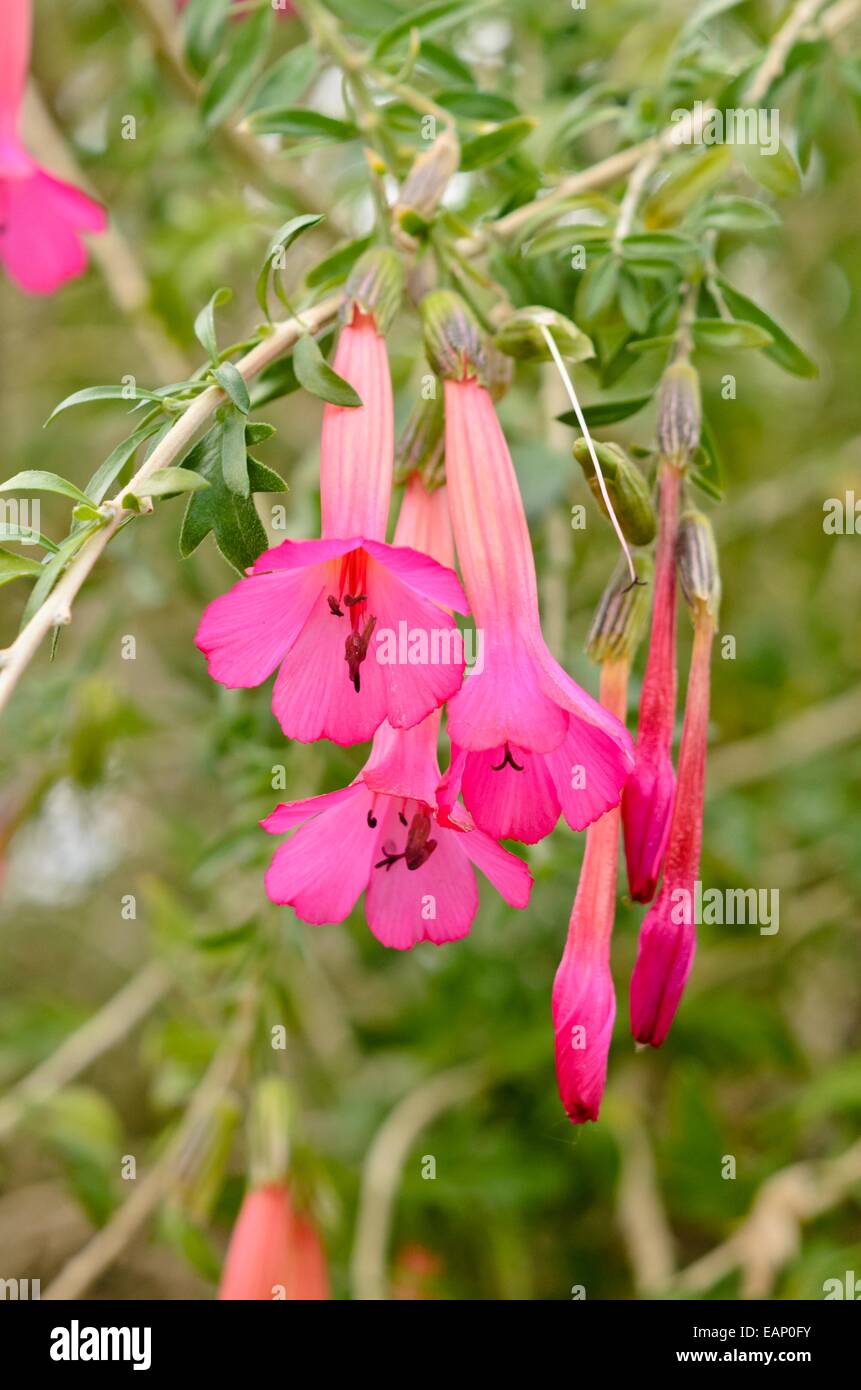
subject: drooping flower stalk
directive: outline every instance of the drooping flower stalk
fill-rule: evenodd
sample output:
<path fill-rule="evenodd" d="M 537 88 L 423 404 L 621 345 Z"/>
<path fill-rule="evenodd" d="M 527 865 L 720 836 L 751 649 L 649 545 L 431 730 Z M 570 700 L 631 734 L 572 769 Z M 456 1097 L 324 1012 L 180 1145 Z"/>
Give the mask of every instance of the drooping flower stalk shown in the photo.
<path fill-rule="evenodd" d="M 51 175 L 41 168 L 25 149 L 18 134 L 19 115 L 29 66 L 32 26 L 32 0 L 4 0 L 0 10 L 0 262 L 19 287 L 31 294 L 49 294 L 86 269 L 87 256 L 80 232 L 102 232 L 106 226 L 105 210 L 75 187 Z"/>
<path fill-rule="evenodd" d="M 295 829 L 295 834 L 277 850 L 266 878 L 266 892 L 274 903 L 291 905 L 301 919 L 316 924 L 344 921 L 363 892 L 368 925 L 383 945 L 405 950 L 426 939 L 438 944 L 460 938 L 469 932 L 479 903 L 473 865 L 481 870 L 511 906 L 526 907 L 533 881 L 526 865 L 477 828 L 460 807 L 449 807 L 444 818 L 438 816 L 437 791 L 440 780 L 437 747 L 441 712 L 435 711 L 414 728 L 395 730 L 387 720 L 377 729 L 368 761 L 352 785 L 322 796 L 280 805 L 262 824 L 273 835 Z M 394 540 L 430 554 L 443 563 L 453 564 L 453 546 L 444 487 L 429 492 L 417 476 L 408 483 Z"/>
<path fill-rule="evenodd" d="M 445 383 L 445 448 L 449 498 L 458 556 L 483 651 L 482 670 L 476 666 L 448 706 L 448 728 L 452 743 L 452 763 L 440 793 L 440 803 L 453 805 L 460 791 L 475 823 L 495 837 L 513 837 L 532 844 L 551 831 L 561 812 L 573 829 L 583 829 L 618 801 L 632 761 L 630 736 L 618 720 L 570 679 L 550 655 L 541 633 L 534 561 L 525 514 L 511 459 L 490 395 L 479 379 L 482 358 L 479 334 L 467 308 L 455 295 L 439 290 L 422 301 L 428 354 Z"/>
<path fill-rule="evenodd" d="M 321 446 L 321 501 L 323 536 L 319 541 L 286 541 L 261 555 L 243 579 L 206 609 L 195 637 L 214 679 L 230 687 L 254 687 L 279 667 L 271 704 L 286 736 L 308 742 L 324 736 L 344 745 L 369 739 L 385 718 L 396 728 L 412 728 L 459 688 L 464 668 L 461 648 L 450 640 L 455 624 L 449 610 L 468 611 L 465 597 L 454 572 L 408 546 L 385 544 L 393 468 L 393 421 L 391 383 L 383 334 L 399 303 L 402 280 L 401 264 L 393 252 L 375 250 L 360 258 L 348 284 L 335 369 L 349 381 L 363 401 L 360 407 L 325 406 Z"/>
<path fill-rule="evenodd" d="M 615 994 L 610 967 L 610 947 L 616 907 L 620 812 L 616 806 L 588 827 L 580 877 L 570 919 L 566 944 L 555 978 L 552 997 L 557 1083 L 566 1114 L 573 1124 L 597 1120 L 606 1080 L 608 1055 L 616 1011 Z M 628 673 L 642 630 L 646 612 L 645 588 L 627 586 L 625 573 L 620 567 L 612 579 L 595 616 L 587 646 L 591 658 L 601 663 L 601 703 L 622 722 L 626 718 Z M 648 557 L 640 557 L 638 567 L 642 577 L 649 566 Z"/>
<path fill-rule="evenodd" d="M 289 1175 L 289 1099 L 282 1079 L 273 1075 L 256 1084 L 251 1101 L 249 1148 L 249 1189 L 244 1197 L 226 1256 L 218 1295 L 220 1300 L 241 1301 L 287 1300 L 312 1301 L 327 1300 L 330 1296 L 326 1256 L 312 1215 L 298 1206 Z"/>
<path fill-rule="evenodd" d="M 684 468 L 699 439 L 700 419 L 698 382 L 693 370 L 687 363 L 676 363 L 664 375 L 658 409 L 659 459 L 659 524 L 649 653 L 641 695 L 634 768 L 621 799 L 628 882 L 633 900 L 646 903 L 653 898 L 662 869 L 676 791 L 672 755 L 677 689 L 676 656 L 676 552 L 680 492 Z"/>
<path fill-rule="evenodd" d="M 636 1040 L 659 1047 L 668 1034 L 692 966 L 696 942 L 694 907 L 702 840 L 702 823 L 709 709 L 710 661 L 720 599 L 720 585 L 716 552 L 709 522 L 701 513 L 686 513 L 680 525 L 678 548 L 679 574 L 694 622 L 694 635 L 678 769 L 678 784 L 660 892 L 641 926 L 638 955 L 631 983 L 631 1028 Z"/>

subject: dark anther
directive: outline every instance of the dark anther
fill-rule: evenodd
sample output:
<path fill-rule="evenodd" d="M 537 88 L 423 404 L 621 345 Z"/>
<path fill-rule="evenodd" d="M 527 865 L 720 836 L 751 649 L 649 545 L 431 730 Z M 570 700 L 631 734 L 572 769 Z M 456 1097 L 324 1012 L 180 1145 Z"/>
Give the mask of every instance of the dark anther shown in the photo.
<path fill-rule="evenodd" d="M 402 824 L 406 827 L 409 824 L 402 810 L 399 813 L 399 818 Z"/>
<path fill-rule="evenodd" d="M 375 868 L 384 868 L 388 871 L 397 862 L 404 857 L 404 853 L 396 853 L 392 841 L 386 841 L 382 847 L 384 858 L 375 865 Z"/>
<path fill-rule="evenodd" d="M 327 596 L 327 600 L 330 611 L 334 616 L 343 617 L 344 615 L 335 596 L 331 594 Z"/>
<path fill-rule="evenodd" d="M 378 824 L 377 819 L 374 815 L 373 811 L 369 811 L 367 815 L 367 823 L 370 828 L 376 828 L 377 824 Z"/>
<path fill-rule="evenodd" d="M 352 607 L 367 600 L 367 594 L 360 594 L 355 596 L 349 595 L 345 595 L 343 600 L 346 606 Z"/>
<path fill-rule="evenodd" d="M 636 577 L 620 592 L 624 595 L 628 593 L 635 587 L 648 587 L 647 582 Z"/>
<path fill-rule="evenodd" d="M 360 667 L 367 655 L 371 637 L 376 624 L 376 617 L 371 617 L 366 624 L 362 632 L 352 632 L 345 640 L 345 658 L 348 664 L 349 676 L 356 692 L 360 693 Z"/>
<path fill-rule="evenodd" d="M 507 765 L 512 767 L 512 769 L 518 772 L 524 771 L 524 767 L 516 763 L 510 751 L 508 743 L 506 741 L 503 761 L 498 765 L 491 765 L 493 771 L 498 771 L 504 769 Z"/>
<path fill-rule="evenodd" d="M 416 870 L 426 863 L 437 846 L 437 841 L 428 838 L 432 827 L 430 816 L 425 811 L 420 811 L 415 814 L 410 825 L 404 855 L 407 869 L 412 871 Z"/>

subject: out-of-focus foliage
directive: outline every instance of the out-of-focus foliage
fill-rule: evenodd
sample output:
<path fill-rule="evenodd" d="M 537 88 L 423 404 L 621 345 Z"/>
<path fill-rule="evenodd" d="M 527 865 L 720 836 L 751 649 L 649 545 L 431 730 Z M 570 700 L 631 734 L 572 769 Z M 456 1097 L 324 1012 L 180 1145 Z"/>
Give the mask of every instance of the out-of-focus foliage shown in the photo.
<path fill-rule="evenodd" d="M 634 1054 L 625 1005 L 641 910 L 620 906 L 613 948 L 620 1009 L 601 1123 L 572 1129 L 556 1098 L 549 994 L 577 882 L 583 842 L 563 826 L 528 855 L 537 882 L 529 911 L 515 914 L 488 892 L 466 942 L 400 954 L 383 950 L 356 911 L 347 925 L 311 928 L 266 902 L 262 876 L 273 848 L 257 824 L 278 800 L 341 786 L 361 767 L 364 750 L 286 745 L 270 712 L 268 690 L 227 691 L 209 681 L 192 639 L 202 607 L 232 579 L 278 506 L 291 536 L 315 534 L 320 404 L 283 368 L 251 396 L 274 432 L 253 434 L 258 523 L 243 498 L 220 554 L 206 524 L 206 491 L 164 502 L 117 537 L 89 580 L 54 654 L 40 652 L 10 707 L 0 754 L 0 852 L 6 862 L 0 943 L 0 1083 L 27 1073 L 153 957 L 164 962 L 173 985 L 151 1017 L 1 1143 L 0 1274 L 24 1274 L 40 1218 L 59 1233 L 27 1274 L 45 1279 L 86 1239 L 85 1219 L 102 1222 L 126 1195 L 122 1155 L 146 1169 L 196 1089 L 245 981 L 259 982 L 259 1011 L 247 1071 L 213 1116 L 202 1166 L 162 1210 L 156 1253 L 131 1252 L 98 1288 L 125 1297 L 210 1290 L 243 1186 L 246 1079 L 277 1069 L 296 1098 L 298 1171 L 319 1208 L 338 1296 L 346 1296 L 362 1162 L 387 1111 L 428 1076 L 477 1060 L 487 1083 L 415 1140 L 397 1197 L 392 1245 L 432 1251 L 434 1297 L 485 1298 L 635 1297 L 641 1286 L 619 1192 L 650 1173 L 682 1267 L 729 1235 L 764 1181 L 786 1164 L 840 1154 L 857 1135 L 861 1104 L 860 798 L 859 535 L 823 530 L 826 500 L 861 494 L 859 100 L 858 23 L 830 42 L 811 31 L 763 104 L 780 106 L 785 157 L 763 168 L 726 170 L 726 147 L 673 153 L 621 250 L 612 240 L 624 180 L 588 198 L 588 230 L 548 218 L 528 236 L 493 242 L 485 273 L 519 305 L 545 304 L 577 320 L 598 344 L 597 360 L 574 368 L 587 401 L 638 400 L 643 407 L 598 429 L 633 450 L 654 444 L 653 390 L 666 353 L 626 346 L 670 333 L 685 277 L 704 273 L 696 354 L 713 451 L 700 462 L 721 550 L 724 596 L 713 679 L 712 746 L 701 877 L 707 887 L 780 890 L 779 932 L 707 924 L 679 1018 L 661 1052 Z M 220 350 L 246 339 L 262 322 L 255 286 L 273 236 L 298 210 L 281 176 L 302 177 L 302 208 L 328 215 L 289 248 L 284 285 L 323 295 L 365 244 L 320 262 L 374 231 L 373 178 L 337 68 L 312 48 L 299 22 L 236 21 L 215 33 L 213 47 L 165 59 L 148 16 L 177 25 L 168 5 L 81 0 L 70 6 L 38 5 L 34 69 L 41 96 L 109 213 L 114 234 L 86 277 L 43 301 L 2 288 L 5 477 L 29 468 L 52 471 L 81 487 L 141 419 L 120 402 L 84 405 L 41 427 L 61 397 L 130 375 L 149 388 L 189 379 L 207 357 L 193 323 L 220 285 L 234 292 L 212 312 Z M 455 115 L 464 163 L 433 234 L 444 251 L 563 177 L 665 126 L 674 109 L 710 97 L 731 106 L 781 17 L 770 4 L 537 6 L 529 1 L 426 7 L 331 4 L 347 35 L 371 45 L 391 88 L 380 144 L 403 176 L 421 143 L 421 115 L 397 95 L 408 81 Z M 549 645 L 587 689 L 598 683 L 581 650 L 589 618 L 615 559 L 613 538 L 572 458 L 566 400 L 550 367 L 520 363 L 501 409 L 530 515 Z M 823 1281 L 858 1267 L 857 1200 L 849 1196 L 811 1225 L 776 1286 L 787 1298 L 821 1297 Z M 389 338 L 399 420 L 408 415 L 422 371 L 415 315 L 402 314 Z M 41 493 L 41 530 L 59 542 L 68 529 L 69 499 Z M 2 641 L 14 637 L 28 580 L 3 587 Z M 116 297 L 132 259 L 150 294 L 129 312 Z M 720 317 L 766 328 L 765 350 L 747 350 Z M 488 308 L 494 292 L 449 259 L 453 280 Z M 411 68 L 409 28 L 426 10 L 431 19 Z M 247 46 L 236 87 L 228 67 L 240 41 Z M 575 241 L 589 251 L 585 273 L 570 266 Z M 586 530 L 569 525 L 574 505 L 586 506 Z M 272 1050 L 271 1028 L 287 1028 L 285 1050 Z M 713 229 L 717 264 L 698 255 Z M 734 1297 L 734 1276 L 709 1292 Z"/>

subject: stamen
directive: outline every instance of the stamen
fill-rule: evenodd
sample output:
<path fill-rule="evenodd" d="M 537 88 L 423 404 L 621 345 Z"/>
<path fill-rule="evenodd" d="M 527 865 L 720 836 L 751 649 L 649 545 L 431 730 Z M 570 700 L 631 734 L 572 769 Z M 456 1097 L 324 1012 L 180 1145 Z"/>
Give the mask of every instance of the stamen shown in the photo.
<path fill-rule="evenodd" d="M 384 856 L 382 860 L 375 864 L 375 868 L 385 868 L 388 872 L 394 864 L 404 857 L 404 853 L 396 853 L 392 841 L 388 841 L 383 844 L 382 848 Z"/>
<path fill-rule="evenodd" d="M 520 772 L 524 772 L 524 767 L 516 763 L 511 753 L 508 742 L 506 742 L 504 746 L 505 751 L 503 761 L 498 765 L 491 765 L 491 769 L 495 771 L 503 770 L 507 766 L 511 766 L 513 770 Z"/>
<path fill-rule="evenodd" d="M 367 594 L 359 594 L 357 595 L 345 595 L 343 600 L 346 606 L 351 607 L 367 601 Z"/>
<path fill-rule="evenodd" d="M 428 838 L 432 827 L 431 819 L 427 811 L 418 811 L 414 816 L 410 825 L 405 851 L 403 856 L 408 870 L 415 871 L 427 862 L 437 846 L 437 841 Z"/>
<path fill-rule="evenodd" d="M 348 664 L 349 676 L 356 692 L 360 693 L 360 667 L 367 655 L 369 645 L 376 623 L 376 617 L 371 617 L 361 632 L 353 632 L 345 639 L 345 658 Z"/>
<path fill-rule="evenodd" d="M 338 599 L 332 594 L 327 596 L 327 601 L 331 614 L 340 618 L 344 616 L 343 612 L 339 605 Z"/>
<path fill-rule="evenodd" d="M 367 816 L 367 823 L 369 828 L 376 828 L 378 823 L 377 818 L 373 815 L 373 810 L 369 810 Z"/>

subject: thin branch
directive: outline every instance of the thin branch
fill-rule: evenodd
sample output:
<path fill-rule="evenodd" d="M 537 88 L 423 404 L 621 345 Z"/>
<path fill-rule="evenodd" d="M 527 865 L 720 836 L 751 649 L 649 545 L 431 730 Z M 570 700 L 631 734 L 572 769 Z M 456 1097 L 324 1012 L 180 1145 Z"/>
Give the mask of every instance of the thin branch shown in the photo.
<path fill-rule="evenodd" d="M 207 1127 L 213 1104 L 229 1090 L 244 1061 L 253 1028 L 257 995 L 256 989 L 250 984 L 242 996 L 227 1040 L 216 1053 L 193 1098 L 178 1129 L 161 1156 L 141 1181 L 137 1182 L 133 1193 L 108 1222 L 64 1268 L 42 1296 L 47 1300 L 68 1300 L 81 1298 L 122 1253 L 169 1191 L 175 1178 L 187 1161 L 189 1153 L 196 1150 Z"/>
<path fill-rule="evenodd" d="M 472 1097 L 487 1081 L 486 1073 L 475 1065 L 466 1065 L 440 1074 L 421 1084 L 398 1103 L 381 1126 L 369 1150 L 364 1164 L 355 1237 L 351 1263 L 353 1295 L 356 1300 L 377 1301 L 387 1299 L 386 1259 L 394 1206 L 403 1168 L 413 1144 L 421 1132 L 441 1114 L 453 1106 Z"/>
<path fill-rule="evenodd" d="M 770 87 L 783 73 L 790 52 L 805 27 L 813 21 L 827 0 L 799 0 L 772 38 L 762 62 L 745 94 L 745 100 L 754 107 L 766 96 Z"/>
<path fill-rule="evenodd" d="M 34 1108 L 44 1104 L 101 1056 L 125 1038 L 163 999 L 171 987 L 171 979 L 160 962 L 150 962 L 84 1024 L 61 1044 L 54 1053 L 13 1086 L 0 1105 L 0 1140 L 6 1139 L 24 1116 Z"/>
<path fill-rule="evenodd" d="M 123 505 L 123 499 L 159 470 L 181 461 L 201 428 L 226 396 L 220 387 L 212 386 L 195 398 L 143 463 L 129 483 L 123 485 L 114 497 L 103 505 L 111 511 L 110 519 L 84 543 L 51 593 L 18 636 L 0 657 L 0 712 L 5 707 L 20 678 L 48 633 L 55 627 L 70 622 L 72 605 L 85 580 L 114 535 L 136 513 Z M 325 327 L 336 317 L 340 304 L 340 296 L 332 296 L 303 312 L 301 319 L 293 318 L 277 323 L 263 340 L 234 365 L 247 382 L 289 350 L 306 331 L 314 333 Z"/>

